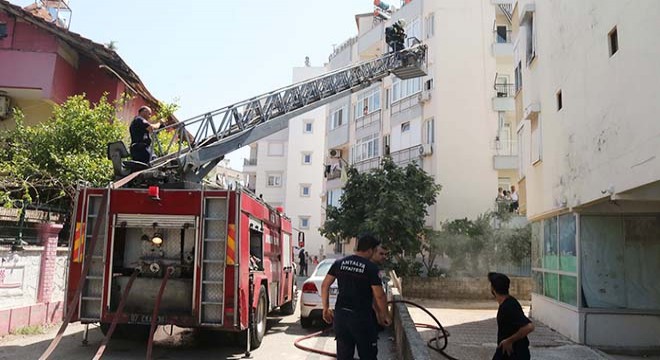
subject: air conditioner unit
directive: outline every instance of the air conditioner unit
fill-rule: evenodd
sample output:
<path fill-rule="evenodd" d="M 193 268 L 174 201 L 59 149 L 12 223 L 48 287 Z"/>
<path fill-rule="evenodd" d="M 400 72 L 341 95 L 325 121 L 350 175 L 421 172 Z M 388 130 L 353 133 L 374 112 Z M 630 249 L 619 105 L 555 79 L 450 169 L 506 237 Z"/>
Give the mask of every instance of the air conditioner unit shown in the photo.
<path fill-rule="evenodd" d="M 419 152 L 420 156 L 428 156 L 432 155 L 433 151 L 432 144 L 423 144 L 419 146 Z"/>
<path fill-rule="evenodd" d="M 341 150 L 335 149 L 330 149 L 329 152 L 329 157 L 332 158 L 341 158 L 342 152 L 341 154 Z"/>
<path fill-rule="evenodd" d="M 7 95 L 1 94 L 0 95 L 0 119 L 5 119 L 9 117 L 11 113 L 10 99 Z"/>
<path fill-rule="evenodd" d="M 421 92 L 419 96 L 419 100 L 421 103 L 425 103 L 431 100 L 431 93 L 429 90 L 425 90 Z"/>

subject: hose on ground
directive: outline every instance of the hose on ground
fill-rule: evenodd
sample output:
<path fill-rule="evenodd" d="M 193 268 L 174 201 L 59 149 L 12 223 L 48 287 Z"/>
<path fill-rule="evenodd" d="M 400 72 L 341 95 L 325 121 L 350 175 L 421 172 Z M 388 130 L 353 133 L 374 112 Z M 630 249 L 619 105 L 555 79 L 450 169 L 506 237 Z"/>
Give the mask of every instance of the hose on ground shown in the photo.
<path fill-rule="evenodd" d="M 402 303 L 414 306 L 420 309 L 430 316 L 437 325 L 419 323 L 415 323 L 415 327 L 426 328 L 436 330 L 436 336 L 427 342 L 427 346 L 431 349 L 439 353 L 450 360 L 460 360 L 446 353 L 445 350 L 448 345 L 448 337 L 451 335 L 444 328 L 438 319 L 427 309 L 421 305 L 411 301 L 405 300 L 393 300 L 388 302 L 388 304 Z M 306 340 L 332 331 L 332 327 L 329 327 L 323 330 L 315 332 L 299 338 L 294 341 L 294 346 L 299 349 L 309 352 L 336 358 L 336 354 L 332 352 L 322 350 L 303 345 L 301 343 Z"/>

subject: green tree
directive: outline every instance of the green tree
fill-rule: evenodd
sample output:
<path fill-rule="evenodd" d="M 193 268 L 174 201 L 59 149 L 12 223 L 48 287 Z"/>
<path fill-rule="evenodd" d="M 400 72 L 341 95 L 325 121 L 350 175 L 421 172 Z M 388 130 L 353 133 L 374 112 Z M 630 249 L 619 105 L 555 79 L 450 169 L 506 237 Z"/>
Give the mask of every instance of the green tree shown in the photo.
<path fill-rule="evenodd" d="M 433 205 L 442 186 L 435 184 L 434 179 L 416 165 L 410 164 L 405 167 L 399 167 L 389 158 L 385 158 L 378 169 L 361 173 L 351 167 L 348 171 L 348 179 L 341 199 L 339 208 L 328 206 L 326 213 L 326 221 L 320 230 L 322 234 L 332 242 L 342 241 L 355 237 L 364 231 L 369 231 L 382 240 L 384 245 L 390 249 L 390 253 L 399 261 L 403 261 L 405 255 L 409 257 L 419 253 L 421 246 L 421 237 L 428 206 Z"/>
<path fill-rule="evenodd" d="M 56 105 L 50 119 L 35 126 L 25 126 L 21 112 L 15 110 L 16 128 L 0 134 L 0 146 L 2 150 L 0 157 L 0 201 L 5 206 L 12 206 L 15 200 L 21 200 L 68 210 L 78 182 L 85 181 L 94 186 L 105 186 L 111 179 L 113 173 L 111 163 L 106 157 L 107 144 L 123 138 L 126 133 L 126 127 L 116 117 L 116 107 L 103 96 L 98 103 L 92 104 L 82 94 L 71 97 L 61 105 Z"/>

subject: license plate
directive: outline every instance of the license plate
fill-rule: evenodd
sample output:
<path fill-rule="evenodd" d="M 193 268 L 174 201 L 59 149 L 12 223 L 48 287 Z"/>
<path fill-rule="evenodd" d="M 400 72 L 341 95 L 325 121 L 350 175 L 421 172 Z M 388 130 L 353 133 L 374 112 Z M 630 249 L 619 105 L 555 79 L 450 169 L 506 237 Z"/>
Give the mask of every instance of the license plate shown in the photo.
<path fill-rule="evenodd" d="M 338 288 L 330 288 L 330 295 L 337 295 L 338 293 Z"/>

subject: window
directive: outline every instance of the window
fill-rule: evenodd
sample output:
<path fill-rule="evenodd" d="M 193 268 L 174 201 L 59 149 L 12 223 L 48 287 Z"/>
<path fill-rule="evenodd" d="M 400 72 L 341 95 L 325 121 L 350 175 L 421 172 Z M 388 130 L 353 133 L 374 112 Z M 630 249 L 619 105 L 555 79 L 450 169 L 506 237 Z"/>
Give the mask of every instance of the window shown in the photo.
<path fill-rule="evenodd" d="M 524 132 L 526 131 L 524 123 L 519 127 L 517 134 L 519 147 L 518 145 L 519 175 L 522 180 L 526 175 L 526 168 L 530 162 L 530 158 L 531 152 L 529 146 L 529 139 Z"/>
<path fill-rule="evenodd" d="M 522 72 L 521 62 L 519 61 L 517 66 L 516 67 L 514 72 L 515 76 L 515 91 L 516 93 L 520 90 L 522 89 L 522 75 L 521 70 Z"/>
<path fill-rule="evenodd" d="M 360 118 L 373 112 L 377 111 L 381 109 L 380 98 L 380 88 L 376 88 L 375 90 L 369 91 L 364 92 L 358 96 L 357 102 L 355 105 L 355 119 Z"/>
<path fill-rule="evenodd" d="M 282 184 L 282 177 L 281 173 L 276 174 L 270 173 L 272 174 L 267 174 L 267 186 L 270 187 L 280 187 Z"/>
<path fill-rule="evenodd" d="M 8 36 L 7 29 L 7 24 L 4 22 L 0 22 L 0 40 L 7 37 Z"/>
<path fill-rule="evenodd" d="M 357 140 L 355 145 L 352 148 L 351 154 L 353 163 L 358 162 L 369 159 L 379 156 L 379 134 L 377 133 L 362 138 Z"/>
<path fill-rule="evenodd" d="M 299 228 L 302 229 L 309 229 L 310 225 L 310 217 L 308 216 L 300 216 L 299 219 Z"/>
<path fill-rule="evenodd" d="M 405 31 L 406 35 L 408 39 L 415 38 L 416 38 L 421 41 L 422 37 L 421 26 L 421 22 L 419 18 L 416 18 L 413 20 L 406 26 Z M 406 46 L 408 45 L 407 43 Z"/>
<path fill-rule="evenodd" d="M 396 102 L 402 99 L 413 95 L 421 91 L 422 87 L 421 78 L 416 78 L 405 80 L 401 80 L 397 78 L 393 81 L 392 92 L 392 103 Z"/>
<path fill-rule="evenodd" d="M 536 29 L 534 21 L 535 21 L 533 12 L 531 12 L 527 21 L 526 28 L 526 34 L 527 42 L 526 53 L 527 65 L 529 66 L 536 56 Z"/>
<path fill-rule="evenodd" d="M 284 154 L 284 144 L 281 142 L 269 142 L 268 145 L 268 156 L 283 156 Z"/>
<path fill-rule="evenodd" d="M 402 134 L 404 132 L 410 131 L 410 122 L 405 122 L 401 124 L 401 130 Z"/>
<path fill-rule="evenodd" d="M 548 297 L 573 306 L 577 306 L 577 284 L 576 229 L 576 219 L 574 214 L 565 214 L 532 223 L 532 264 L 535 293 Z"/>
<path fill-rule="evenodd" d="M 531 159 L 532 165 L 542 160 L 542 135 L 541 122 L 540 115 L 537 115 L 536 119 L 530 120 L 531 126 Z"/>
<path fill-rule="evenodd" d="M 424 84 L 424 90 L 425 90 L 429 91 L 433 89 L 433 79 L 431 78 L 429 79 L 427 79 Z"/>
<path fill-rule="evenodd" d="M 618 44 L 618 34 L 616 26 L 609 32 L 608 36 L 609 40 L 609 52 L 610 56 L 614 55 L 618 50 L 619 45 Z"/>
<path fill-rule="evenodd" d="M 301 184 L 300 187 L 300 196 L 303 197 L 310 197 L 311 193 L 311 184 Z"/>
<path fill-rule="evenodd" d="M 341 126 L 345 123 L 346 109 L 347 108 L 343 107 L 333 111 L 331 114 L 331 118 L 330 129 L 331 130 L 335 129 Z"/>
<path fill-rule="evenodd" d="M 434 18 L 434 13 L 431 13 L 425 20 L 425 27 L 426 39 L 431 38 L 434 34 L 434 27 L 435 23 Z"/>
<path fill-rule="evenodd" d="M 341 204 L 340 203 L 341 196 L 343 195 L 343 189 L 339 188 L 340 189 L 335 189 L 327 191 L 326 204 L 328 206 L 332 206 L 338 208 L 339 208 Z"/>
<path fill-rule="evenodd" d="M 556 95 L 557 105 L 557 111 L 561 110 L 563 105 L 562 102 L 562 92 L 563 91 L 559 90 Z"/>
<path fill-rule="evenodd" d="M 508 31 L 506 26 L 497 26 L 496 29 L 496 42 L 499 43 L 506 43 L 510 42 L 508 36 Z"/>
<path fill-rule="evenodd" d="M 307 134 L 311 134 L 313 131 L 313 120 L 309 119 L 311 120 L 304 120 L 303 123 L 303 133 Z"/>
<path fill-rule="evenodd" d="M 431 118 L 425 121 L 424 130 L 424 142 L 427 144 L 433 144 L 434 142 L 434 120 L 435 119 Z"/>
<path fill-rule="evenodd" d="M 312 153 L 308 152 L 304 152 L 306 153 L 302 153 L 302 164 L 306 165 L 310 165 L 312 162 Z"/>

